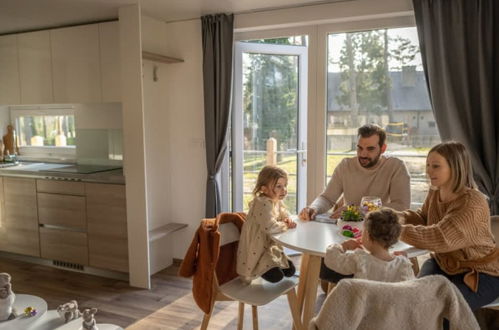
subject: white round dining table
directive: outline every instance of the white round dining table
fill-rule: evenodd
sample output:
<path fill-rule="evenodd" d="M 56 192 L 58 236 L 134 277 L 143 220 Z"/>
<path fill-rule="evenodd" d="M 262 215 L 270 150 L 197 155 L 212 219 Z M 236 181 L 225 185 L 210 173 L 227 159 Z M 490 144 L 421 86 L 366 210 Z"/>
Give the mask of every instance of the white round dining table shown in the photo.
<path fill-rule="evenodd" d="M 281 245 L 296 251 L 302 252 L 300 272 L 300 278 L 298 288 L 298 300 L 302 317 L 302 323 L 306 329 L 313 315 L 316 300 L 321 260 L 325 255 L 328 246 L 335 243 L 341 243 L 349 238 L 341 235 L 339 227 L 335 224 L 312 221 L 305 221 L 293 219 L 297 222 L 297 227 L 272 236 L 273 240 Z M 391 251 L 405 251 L 410 259 L 428 252 L 417 248 L 400 241 L 392 247 Z"/>

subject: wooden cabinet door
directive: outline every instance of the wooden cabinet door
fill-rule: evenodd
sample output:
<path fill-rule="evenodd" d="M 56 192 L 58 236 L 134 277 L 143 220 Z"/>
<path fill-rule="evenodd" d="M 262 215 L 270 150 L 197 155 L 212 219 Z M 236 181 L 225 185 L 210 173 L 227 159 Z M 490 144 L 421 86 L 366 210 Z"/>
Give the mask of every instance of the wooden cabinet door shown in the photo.
<path fill-rule="evenodd" d="M 99 37 L 98 24 L 72 27 L 50 30 L 52 57 L 52 64 L 54 95 L 55 102 L 66 103 L 72 103 L 101 102 L 102 98 L 99 45 Z"/>
<path fill-rule="evenodd" d="M 121 102 L 121 74 L 120 47 L 119 24 L 116 20 L 115 22 L 99 23 L 100 58 L 101 63 L 102 97 L 102 102 Z"/>
<path fill-rule="evenodd" d="M 50 32 L 47 30 L 28 33 L 23 33 L 18 35 L 19 65 L 19 71 L 21 91 L 21 104 L 33 104 L 54 103 L 53 99 L 52 76 L 50 38 Z"/>
<path fill-rule="evenodd" d="M 0 105 L 12 105 L 20 103 L 20 89 L 19 82 L 18 59 L 17 39 L 16 35 L 8 35 L 4 36 L 0 36 Z"/>
<path fill-rule="evenodd" d="M 38 211 L 39 223 L 48 225 L 65 227 L 69 228 L 85 230 L 87 226 L 86 217 L 85 197 L 81 196 L 62 195 L 56 194 L 38 193 Z"/>
<path fill-rule="evenodd" d="M 125 185 L 85 183 L 87 206 L 87 228 L 89 248 L 89 262 L 90 266 L 124 272 L 128 272 L 128 252 L 127 229 Z"/>
<path fill-rule="evenodd" d="M 40 236 L 41 256 L 44 258 L 60 261 L 75 263 L 82 265 L 88 265 L 87 233 L 82 232 L 70 231 L 53 228 L 48 228 L 40 227 Z"/>
<path fill-rule="evenodd" d="M 3 184 L 4 206 L 2 229 L 2 239 L 0 245 L 0 249 L 5 251 L 10 252 L 33 256 L 40 256 L 39 241 L 39 229 L 37 209 L 36 187 L 34 179 L 3 177 Z"/>

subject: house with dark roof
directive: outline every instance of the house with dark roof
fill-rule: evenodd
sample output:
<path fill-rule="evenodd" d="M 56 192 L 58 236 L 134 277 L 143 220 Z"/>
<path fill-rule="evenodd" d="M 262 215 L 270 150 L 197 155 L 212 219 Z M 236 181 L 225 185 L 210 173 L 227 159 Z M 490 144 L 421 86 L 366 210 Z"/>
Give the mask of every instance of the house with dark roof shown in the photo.
<path fill-rule="evenodd" d="M 371 112 L 359 109 L 358 123 L 370 122 L 378 124 L 383 127 L 387 127 L 388 123 L 396 123 L 401 126 L 400 133 L 407 133 L 407 142 L 413 145 L 422 145 L 431 144 L 438 139 L 438 133 L 430 102 L 425 79 L 424 72 L 415 70 L 409 66 L 400 71 L 393 71 L 389 73 L 391 84 L 390 98 L 392 110 L 392 117 L 391 121 L 387 107 L 380 107 L 379 111 Z M 338 102 L 338 95 L 340 95 L 341 72 L 328 72 L 328 95 L 327 102 L 328 108 L 327 117 L 328 127 L 332 127 L 332 133 L 338 134 L 342 128 L 346 129 L 352 125 L 352 110 L 347 106 Z"/>

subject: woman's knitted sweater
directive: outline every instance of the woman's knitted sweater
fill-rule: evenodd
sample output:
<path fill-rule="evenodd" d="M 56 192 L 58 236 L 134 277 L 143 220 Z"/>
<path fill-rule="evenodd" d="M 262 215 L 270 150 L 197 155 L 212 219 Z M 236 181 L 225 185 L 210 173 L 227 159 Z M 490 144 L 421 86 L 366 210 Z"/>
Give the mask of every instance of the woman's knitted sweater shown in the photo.
<path fill-rule="evenodd" d="M 415 212 L 410 210 L 404 212 L 405 220 L 400 239 L 418 248 L 425 249 L 435 252 L 434 257 L 441 268 L 448 274 L 452 275 L 471 271 L 470 267 L 460 266 L 460 263 L 475 261 L 492 254 L 495 250 L 496 246 L 491 229 L 489 207 L 483 194 L 476 190 L 466 189 L 460 196 L 449 202 L 440 202 L 440 190 L 430 190 L 421 210 Z M 486 263 L 475 265 L 474 270 L 499 277 L 499 257 Z"/>

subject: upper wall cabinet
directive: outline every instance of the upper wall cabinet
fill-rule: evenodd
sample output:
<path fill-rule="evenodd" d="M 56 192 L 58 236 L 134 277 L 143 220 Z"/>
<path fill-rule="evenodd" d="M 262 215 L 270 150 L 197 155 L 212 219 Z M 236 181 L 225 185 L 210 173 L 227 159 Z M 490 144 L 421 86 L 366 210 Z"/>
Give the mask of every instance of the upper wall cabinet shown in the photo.
<path fill-rule="evenodd" d="M 88 25 L 65 28 L 50 30 L 51 38 L 52 62 L 54 97 L 56 103 L 82 102 L 101 102 L 102 97 L 100 59 L 99 40 L 99 27 L 97 23 L 92 25 Z"/>
<path fill-rule="evenodd" d="M 50 32 L 46 30 L 16 35 L 18 39 L 17 38 L 19 57 L 19 72 L 21 91 L 21 104 L 53 103 L 52 75 L 51 66 Z"/>
<path fill-rule="evenodd" d="M 121 78 L 119 32 L 119 23 L 115 21 L 116 22 L 99 23 L 100 56 L 102 91 L 102 102 L 119 102 L 121 99 Z"/>
<path fill-rule="evenodd" d="M 5 36 L 0 36 L 0 104 L 20 104 L 20 91 L 18 65 L 18 57 L 17 40 L 16 35 L 9 35 Z"/>

